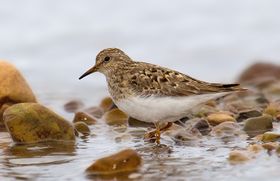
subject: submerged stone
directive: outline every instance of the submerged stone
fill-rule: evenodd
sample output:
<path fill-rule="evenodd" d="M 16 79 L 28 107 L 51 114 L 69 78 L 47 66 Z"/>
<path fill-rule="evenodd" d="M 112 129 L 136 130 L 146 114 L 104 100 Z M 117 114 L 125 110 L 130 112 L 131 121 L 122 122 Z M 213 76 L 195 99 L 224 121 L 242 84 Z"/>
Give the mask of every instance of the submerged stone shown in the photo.
<path fill-rule="evenodd" d="M 2 116 L 5 109 L 12 105 L 17 103 L 30 102 L 36 102 L 36 100 L 35 96 L 26 81 L 21 74 L 14 66 L 7 62 L 3 61 L 0 60 L 0 126 L 3 126 L 3 121 Z"/>
<path fill-rule="evenodd" d="M 259 117 L 250 118 L 245 121 L 244 130 L 248 135 L 252 137 L 270 130 L 273 128 L 273 123 L 272 125 L 273 119 L 271 116 L 267 115 L 264 115 Z"/>
<path fill-rule="evenodd" d="M 140 156 L 139 156 L 137 152 L 131 149 L 126 149 L 110 156 L 102 158 L 97 160 L 90 166 L 86 169 L 86 172 L 97 175 L 105 175 L 122 173 L 127 172 L 132 172 L 136 171 L 140 168 L 142 160 Z"/>
<path fill-rule="evenodd" d="M 83 134 L 84 135 L 89 135 L 90 133 L 90 129 L 86 123 L 82 122 L 75 122 L 74 125 L 75 128 L 78 132 Z"/>
<path fill-rule="evenodd" d="M 129 126 L 134 127 L 151 127 L 155 125 L 153 123 L 149 123 L 141 121 L 131 117 L 129 117 L 128 122 Z"/>
<path fill-rule="evenodd" d="M 114 109 L 113 109 L 105 113 L 103 117 L 104 117 L 105 120 L 108 125 L 118 125 L 127 124 L 128 118 L 128 116 L 123 112 L 117 108 L 116 108 Z"/>
<path fill-rule="evenodd" d="M 87 124 L 87 125 L 91 125 L 96 124 L 97 120 L 95 118 L 84 112 L 79 112 L 75 113 L 75 116 L 73 121 L 74 123 L 79 122 L 83 122 Z"/>
<path fill-rule="evenodd" d="M 48 141 L 53 141 L 60 140 L 71 141 L 75 140 L 74 129 L 70 123 L 52 111 L 45 107 L 39 104 L 35 103 L 22 103 L 11 106 L 7 109 L 4 113 L 3 117 L 6 127 L 10 134 L 13 140 L 18 143 L 30 143 Z"/>
<path fill-rule="evenodd" d="M 238 164 L 243 163 L 250 160 L 250 158 L 247 152 L 246 151 L 234 150 L 230 152 L 229 157 L 228 159 L 231 164 Z"/>

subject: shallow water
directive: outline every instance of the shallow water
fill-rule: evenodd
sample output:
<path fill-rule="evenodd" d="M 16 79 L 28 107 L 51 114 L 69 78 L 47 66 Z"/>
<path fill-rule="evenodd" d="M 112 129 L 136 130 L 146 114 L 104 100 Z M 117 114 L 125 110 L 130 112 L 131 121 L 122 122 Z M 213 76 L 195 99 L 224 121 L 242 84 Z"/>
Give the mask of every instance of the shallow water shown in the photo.
<path fill-rule="evenodd" d="M 0 153 L 0 180 L 13 180 L 14 178 L 24 180 L 56 180 L 54 179 L 66 180 L 149 180 L 153 179 L 160 180 L 166 179 L 171 180 L 207 180 L 211 179 L 220 180 L 278 180 L 278 171 L 280 167 L 279 158 L 274 155 L 270 156 L 265 152 L 258 154 L 256 159 L 240 165 L 230 165 L 227 159 L 230 151 L 237 148 L 246 148 L 249 142 L 246 135 L 235 137 L 226 137 L 222 138 L 209 136 L 193 141 L 183 141 L 173 140 L 167 136 L 163 136 L 162 144 L 159 148 L 152 143 L 143 142 L 143 135 L 147 128 L 128 128 L 107 126 L 101 118 L 96 125 L 91 126 L 92 135 L 86 137 L 78 138 L 75 143 L 69 142 L 31 144 L 29 145 L 17 145 L 13 144 L 8 134 L 4 132 L 0 133 L 1 146 Z M 115 177 L 100 177 L 87 175 L 84 170 L 95 160 L 105 155 L 109 155 L 125 148 L 132 148 L 137 150 L 142 156 L 144 162 L 139 174 L 114 176 Z M 65 100 L 53 99 L 49 95 L 48 102 L 55 110 L 60 110 L 61 114 L 70 120 L 73 115 L 63 111 L 62 106 Z"/>
<path fill-rule="evenodd" d="M 87 106 L 97 105 L 100 100 L 107 95 L 105 80 L 102 75 L 94 75 L 82 81 L 77 79 L 85 70 L 94 63 L 94 58 L 97 52 L 106 47 L 120 47 L 137 60 L 144 60 L 176 69 L 203 80 L 228 82 L 234 80 L 242 69 L 259 58 L 275 62 L 279 62 L 280 53 L 279 49 L 280 43 L 280 19 L 279 2 L 270 0 L 264 2 L 260 0 L 251 1 L 237 0 L 233 2 L 204 0 L 198 1 L 179 1 L 157 0 L 152 2 L 148 0 L 143 0 L 136 3 L 128 0 L 118 1 L 98 1 L 84 0 L 79 3 L 52 0 L 46 1 L 31 0 L 23 2 L 10 0 L 0 3 L 0 58 L 8 60 L 19 68 L 30 83 L 41 103 L 51 108 L 71 121 L 74 115 L 67 113 L 63 110 L 63 105 L 70 100 L 75 99 L 84 101 Z M 0 180 L 57 180 L 68 180 L 113 179 L 88 176 L 83 172 L 94 160 L 128 147 L 136 149 L 144 159 L 144 163 L 139 175 L 131 175 L 138 180 L 164 180 L 211 180 L 279 180 L 280 159 L 275 156 L 269 156 L 265 153 L 259 155 L 258 158 L 242 165 L 230 165 L 227 160 L 229 152 L 234 148 L 245 148 L 248 144 L 246 138 L 230 138 L 226 139 L 207 137 L 195 142 L 187 142 L 179 144 L 167 137 L 163 137 L 163 144 L 168 145 L 157 148 L 152 144 L 144 142 L 142 138 L 145 129 L 128 128 L 124 133 L 117 132 L 114 127 L 109 127 L 100 120 L 98 124 L 91 127 L 93 135 L 79 139 L 74 143 L 55 143 L 28 145 L 14 145 L 6 132 L 0 132 Z M 119 176 L 119 180 L 128 179 Z"/>

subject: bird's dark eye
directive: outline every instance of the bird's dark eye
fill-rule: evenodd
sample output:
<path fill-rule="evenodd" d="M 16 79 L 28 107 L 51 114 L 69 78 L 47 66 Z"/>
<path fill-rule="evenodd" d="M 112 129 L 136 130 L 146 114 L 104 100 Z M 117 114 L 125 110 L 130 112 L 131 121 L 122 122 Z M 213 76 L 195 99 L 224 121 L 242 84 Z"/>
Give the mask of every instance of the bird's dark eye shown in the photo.
<path fill-rule="evenodd" d="M 108 62 L 110 59 L 109 55 L 108 57 L 107 55 L 104 59 L 105 62 Z"/>

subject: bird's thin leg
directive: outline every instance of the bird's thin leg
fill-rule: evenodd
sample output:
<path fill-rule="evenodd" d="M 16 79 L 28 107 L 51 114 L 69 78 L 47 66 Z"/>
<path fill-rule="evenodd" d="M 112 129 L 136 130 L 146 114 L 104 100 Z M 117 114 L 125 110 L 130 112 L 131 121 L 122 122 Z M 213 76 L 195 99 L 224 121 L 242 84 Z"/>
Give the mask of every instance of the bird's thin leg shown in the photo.
<path fill-rule="evenodd" d="M 156 129 L 155 135 L 156 139 L 156 142 L 158 146 L 160 143 L 160 139 L 161 131 L 159 123 L 155 123 Z"/>

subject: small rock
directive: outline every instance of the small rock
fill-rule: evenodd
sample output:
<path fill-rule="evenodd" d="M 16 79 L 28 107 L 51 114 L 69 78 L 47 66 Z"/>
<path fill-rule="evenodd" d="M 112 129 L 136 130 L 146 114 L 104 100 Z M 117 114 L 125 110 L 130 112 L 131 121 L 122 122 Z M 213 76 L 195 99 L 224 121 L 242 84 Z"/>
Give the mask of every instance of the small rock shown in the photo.
<path fill-rule="evenodd" d="M 129 117 L 128 122 L 129 126 L 132 127 L 151 127 L 155 125 L 153 123 L 149 123 L 141 121 L 131 117 Z"/>
<path fill-rule="evenodd" d="M 137 152 L 131 149 L 126 149 L 110 156 L 102 158 L 98 160 L 86 169 L 86 172 L 97 175 L 105 175 L 123 173 L 133 172 L 136 171 L 140 168 L 142 160 L 140 156 L 139 156 Z"/>
<path fill-rule="evenodd" d="M 84 103 L 81 101 L 77 100 L 73 100 L 71 101 L 70 101 L 64 105 L 65 112 L 66 111 L 72 113 L 73 113 L 84 107 Z"/>
<path fill-rule="evenodd" d="M 256 144 L 251 144 L 253 145 L 249 145 L 247 148 L 247 152 L 248 151 L 252 153 L 256 154 L 262 151 L 263 149 L 262 145 Z"/>
<path fill-rule="evenodd" d="M 195 128 L 199 130 L 202 135 L 208 135 L 210 133 L 211 129 L 209 124 L 206 120 L 202 119 L 198 120 L 193 126 L 193 128 Z"/>
<path fill-rule="evenodd" d="M 116 106 L 113 101 L 110 97 L 106 97 L 103 99 L 102 100 L 99 106 L 103 109 L 104 112 L 106 112 L 114 108 L 116 108 Z"/>
<path fill-rule="evenodd" d="M 30 102 L 36 102 L 36 100 L 35 96 L 26 81 L 21 74 L 14 66 L 7 62 L 3 61 L 0 60 L 0 111 L 0 126 L 4 125 L 2 116 L 5 109 L 9 106 L 17 103 Z"/>
<path fill-rule="evenodd" d="M 242 121 L 247 119 L 250 118 L 254 117 L 258 117 L 262 115 L 262 113 L 256 110 L 247 110 L 249 111 L 244 111 L 240 112 L 237 118 L 237 122 L 242 122 Z"/>
<path fill-rule="evenodd" d="M 75 113 L 75 116 L 73 121 L 74 123 L 77 122 L 83 122 L 87 124 L 87 125 L 91 125 L 96 124 L 97 120 L 88 114 L 83 112 L 79 112 Z"/>
<path fill-rule="evenodd" d="M 102 108 L 98 107 L 91 107 L 86 109 L 83 111 L 91 115 L 91 116 L 95 116 L 94 117 L 99 119 L 103 116 L 104 112 Z"/>
<path fill-rule="evenodd" d="M 268 151 L 276 150 L 279 146 L 279 143 L 277 142 L 270 142 L 262 144 L 262 147 Z"/>
<path fill-rule="evenodd" d="M 273 116 L 271 117 L 276 117 L 279 113 L 280 115 L 280 105 L 276 103 L 271 103 L 273 104 L 269 104 L 264 111 L 264 113 Z"/>
<path fill-rule="evenodd" d="M 270 132 L 266 132 L 262 135 L 261 140 L 261 141 L 266 142 L 272 142 L 276 141 L 280 139 L 280 134 L 278 133 Z"/>
<path fill-rule="evenodd" d="M 280 79 L 280 66 L 279 66 L 275 64 L 261 62 L 253 64 L 249 67 L 241 74 L 238 82 L 243 83 L 252 82 L 259 79 L 268 78 L 273 78 Z"/>
<path fill-rule="evenodd" d="M 265 115 L 258 117 L 250 118 L 245 121 L 244 130 L 249 136 L 253 137 L 259 134 L 261 134 L 272 129 L 273 127 L 273 123 L 272 125 L 273 120 L 271 116 L 267 115 Z"/>
<path fill-rule="evenodd" d="M 241 129 L 239 125 L 237 124 L 239 123 L 233 122 L 224 122 L 212 128 L 212 130 L 210 134 L 214 136 L 222 137 L 227 136 L 233 136 L 240 135 L 241 133 Z"/>
<path fill-rule="evenodd" d="M 229 157 L 228 159 L 231 164 L 238 164 L 243 163 L 249 160 L 250 160 L 250 158 L 247 152 L 246 151 L 234 150 L 230 152 Z"/>
<path fill-rule="evenodd" d="M 279 114 L 276 116 L 276 120 L 279 121 L 280 121 L 280 114 Z"/>
<path fill-rule="evenodd" d="M 128 120 L 128 116 L 123 112 L 117 108 L 116 108 L 114 109 L 113 109 L 109 111 L 104 114 L 104 118 L 107 124 L 110 125 L 118 125 L 127 124 Z"/>
<path fill-rule="evenodd" d="M 231 115 L 224 113 L 213 113 L 207 116 L 207 121 L 208 119 L 209 124 L 214 126 L 220 124 L 220 123 L 229 121 L 230 122 L 236 122 L 236 121 Z"/>
<path fill-rule="evenodd" d="M 78 132 L 83 134 L 84 135 L 90 135 L 90 130 L 87 124 L 83 122 L 75 122 L 74 125 L 75 128 Z"/>
<path fill-rule="evenodd" d="M 55 113 L 43 106 L 39 104 L 33 103 L 20 103 L 10 107 L 4 112 L 3 117 L 6 127 L 10 134 L 13 140 L 18 143 L 31 143 L 47 141 L 64 140 L 69 140 L 73 141 L 75 138 L 74 129 L 70 123 Z"/>

